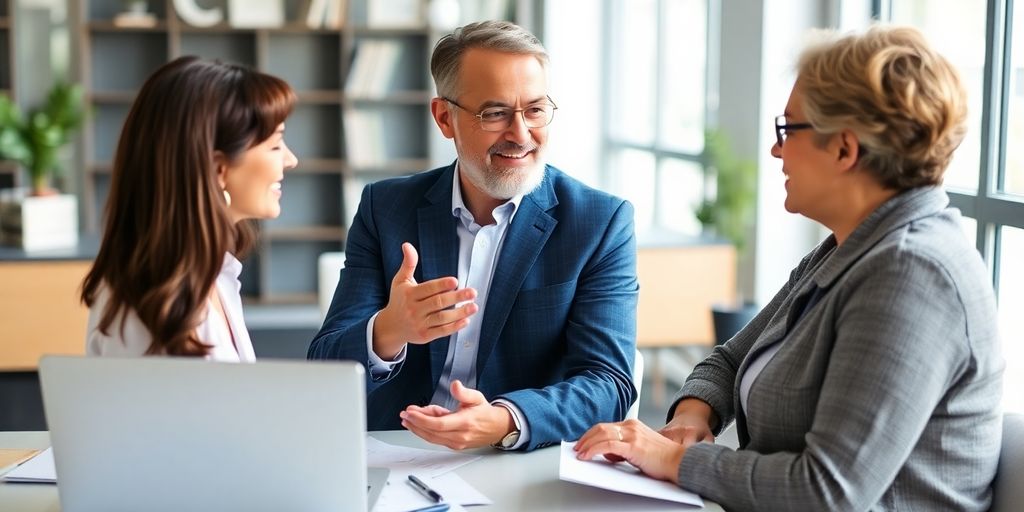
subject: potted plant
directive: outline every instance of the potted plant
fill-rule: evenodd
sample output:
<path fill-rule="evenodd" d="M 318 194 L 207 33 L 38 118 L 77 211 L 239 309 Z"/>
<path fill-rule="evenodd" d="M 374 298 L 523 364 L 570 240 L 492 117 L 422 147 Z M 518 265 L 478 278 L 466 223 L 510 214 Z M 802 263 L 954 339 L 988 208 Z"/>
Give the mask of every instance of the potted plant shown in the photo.
<path fill-rule="evenodd" d="M 706 233 L 725 239 L 734 245 L 739 256 L 746 247 L 746 239 L 752 228 L 755 210 L 757 166 L 754 161 L 737 157 L 733 151 L 726 135 L 719 130 L 706 130 L 702 157 L 708 176 L 713 178 L 714 187 L 708 187 L 708 194 L 695 210 L 695 215 Z M 713 322 L 717 344 L 724 343 L 747 324 L 759 310 L 756 304 L 739 299 L 736 304 L 723 304 L 712 307 Z"/>
<path fill-rule="evenodd" d="M 28 250 L 61 247 L 77 244 L 77 199 L 72 195 L 60 194 L 50 186 L 52 176 L 60 170 L 58 159 L 60 149 L 69 142 L 74 131 L 81 125 L 84 113 L 81 86 L 58 82 L 50 92 L 46 103 L 25 116 L 17 105 L 4 95 L 0 95 L 0 158 L 16 162 L 28 172 L 31 184 L 28 190 L 5 191 L 0 198 L 0 232 L 5 242 L 20 245 Z"/>

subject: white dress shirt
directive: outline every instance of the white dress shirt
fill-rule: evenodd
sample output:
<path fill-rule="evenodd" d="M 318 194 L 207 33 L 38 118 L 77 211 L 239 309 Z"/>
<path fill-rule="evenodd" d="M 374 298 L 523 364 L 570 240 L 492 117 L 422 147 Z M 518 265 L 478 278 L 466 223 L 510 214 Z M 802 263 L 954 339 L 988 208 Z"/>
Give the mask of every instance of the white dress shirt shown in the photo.
<path fill-rule="evenodd" d="M 484 226 L 478 224 L 464 202 L 461 191 L 459 167 L 457 163 L 453 176 L 452 199 L 452 215 L 458 219 L 457 234 L 459 242 L 458 279 L 460 288 L 472 287 L 478 292 L 475 301 L 479 309 L 469 320 L 469 324 L 463 329 L 451 335 L 446 360 L 431 402 L 456 412 L 460 403 L 451 396 L 450 385 L 452 381 L 459 380 L 469 388 L 477 388 L 477 372 L 476 363 L 481 327 L 491 283 L 507 230 L 523 197 L 519 194 L 495 208 L 492 212 L 495 224 Z M 371 376 L 378 381 L 387 378 L 396 366 L 405 360 L 406 350 L 404 346 L 393 361 L 385 361 L 372 350 L 372 336 L 376 313 L 368 322 L 366 334 Z M 498 399 L 491 403 L 506 407 L 513 416 L 513 420 L 520 430 L 519 441 L 508 449 L 517 449 L 529 441 L 529 427 L 518 407 L 506 400 Z"/>
<path fill-rule="evenodd" d="M 214 285 L 223 306 L 230 330 L 220 321 L 210 321 L 211 315 L 216 315 L 212 301 L 207 300 L 206 316 L 197 328 L 197 335 L 200 340 L 212 347 L 205 359 L 229 362 L 255 362 L 255 354 L 244 322 L 238 277 L 243 266 L 233 255 L 226 253 L 223 265 Z M 86 353 L 91 356 L 135 357 L 145 355 L 152 342 L 152 335 L 133 310 L 123 312 L 124 317 L 123 330 L 120 316 L 109 326 L 107 335 L 99 331 L 98 325 L 109 300 L 109 290 L 102 285 L 90 310 L 87 328 Z"/>

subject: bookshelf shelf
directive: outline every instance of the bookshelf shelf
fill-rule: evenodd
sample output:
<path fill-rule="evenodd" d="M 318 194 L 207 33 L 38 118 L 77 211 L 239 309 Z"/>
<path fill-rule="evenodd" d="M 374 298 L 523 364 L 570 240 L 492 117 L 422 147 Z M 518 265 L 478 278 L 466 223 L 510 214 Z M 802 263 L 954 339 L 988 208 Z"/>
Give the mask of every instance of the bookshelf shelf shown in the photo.
<path fill-rule="evenodd" d="M 374 97 L 350 96 L 346 98 L 346 104 L 353 106 L 380 105 L 419 105 L 428 104 L 433 96 L 432 92 L 424 90 L 422 91 L 400 91 L 387 93 L 385 97 Z"/>
<path fill-rule="evenodd" d="M 137 91 L 95 91 L 90 94 L 90 98 L 93 103 L 100 104 L 131 104 L 134 100 Z"/>
<path fill-rule="evenodd" d="M 281 217 L 259 223 L 262 235 L 257 250 L 243 262 L 242 293 L 248 303 L 285 304 L 316 303 L 317 258 L 321 252 L 344 250 L 347 231 L 364 184 L 380 179 L 418 172 L 432 167 L 431 138 L 436 129 L 428 113 L 433 90 L 427 63 L 437 34 L 427 27 L 387 28 L 367 26 L 367 5 L 376 0 L 347 0 L 341 28 L 307 27 L 307 1 L 284 0 L 286 24 L 275 28 L 235 28 L 224 22 L 211 27 L 191 27 L 176 14 L 172 0 L 148 0 L 148 9 L 158 20 L 153 27 L 120 27 L 112 21 L 125 8 L 122 0 L 69 0 L 69 11 L 80 57 L 79 75 L 92 113 L 84 126 L 82 158 L 84 223 L 88 231 L 97 232 L 110 186 L 112 161 L 122 124 L 142 83 L 158 67 L 177 56 L 190 55 L 243 64 L 286 79 L 296 92 L 299 102 L 287 122 L 286 141 L 300 162 L 284 176 Z M 362 71 L 358 68 L 359 55 L 369 48 L 377 52 Z M 227 0 L 201 0 L 203 8 L 227 8 Z M 0 45 L 4 44 L 3 34 L 4 12 L 0 11 Z M 0 89 L 5 88 L 3 64 L 0 59 Z"/>
<path fill-rule="evenodd" d="M 124 32 L 163 33 L 168 30 L 168 24 L 164 21 L 157 21 L 155 25 L 150 27 L 132 26 L 123 26 L 115 24 L 113 21 L 92 21 L 87 24 L 87 29 L 91 32 L 99 33 L 108 32 Z"/>
<path fill-rule="evenodd" d="M 345 239 L 346 234 L 346 230 L 344 226 L 308 226 L 306 227 L 294 227 L 268 228 L 264 231 L 264 235 L 272 241 L 294 241 L 311 240 L 334 241 Z"/>
<path fill-rule="evenodd" d="M 385 37 L 408 36 L 422 36 L 426 37 L 430 35 L 430 29 L 426 28 L 385 28 L 362 26 L 358 26 L 351 29 L 355 36 L 368 36 Z"/>

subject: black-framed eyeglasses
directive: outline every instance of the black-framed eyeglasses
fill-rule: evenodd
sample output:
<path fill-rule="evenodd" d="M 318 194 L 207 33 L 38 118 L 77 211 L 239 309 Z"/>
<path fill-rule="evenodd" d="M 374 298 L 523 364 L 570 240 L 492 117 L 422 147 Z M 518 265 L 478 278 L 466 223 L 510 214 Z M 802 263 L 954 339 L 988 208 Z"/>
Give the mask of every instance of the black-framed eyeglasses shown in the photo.
<path fill-rule="evenodd" d="M 502 107 L 498 106 L 485 108 L 476 113 L 461 105 L 450 98 L 440 98 L 471 114 L 479 119 L 481 130 L 495 132 L 507 130 L 511 126 L 516 113 L 521 113 L 525 125 L 529 128 L 541 128 L 550 124 L 553 120 L 554 112 L 558 108 L 550 97 L 547 97 L 547 102 L 540 102 L 529 105 L 521 109 L 516 109 L 509 107 Z"/>
<path fill-rule="evenodd" d="M 786 121 L 785 115 L 781 115 L 775 117 L 775 131 L 777 138 L 777 145 L 781 147 L 788 136 L 789 132 L 806 129 L 813 129 L 813 125 L 809 123 L 797 123 L 787 124 Z"/>

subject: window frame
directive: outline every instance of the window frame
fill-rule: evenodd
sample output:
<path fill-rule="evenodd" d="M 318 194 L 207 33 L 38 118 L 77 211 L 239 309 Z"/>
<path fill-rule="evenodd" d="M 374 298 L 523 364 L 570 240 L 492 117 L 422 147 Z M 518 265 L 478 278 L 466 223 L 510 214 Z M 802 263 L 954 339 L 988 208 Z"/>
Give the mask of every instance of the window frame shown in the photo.
<path fill-rule="evenodd" d="M 663 161 L 671 159 L 699 164 L 702 170 L 702 195 L 706 196 L 710 185 L 707 165 L 704 160 L 703 145 L 700 152 L 686 152 L 664 146 L 662 134 L 662 109 L 654 108 L 652 143 L 643 144 L 617 137 L 611 122 L 614 97 L 615 69 L 624 56 L 614 37 L 605 37 L 601 43 L 602 54 L 608 56 L 603 63 L 602 113 L 600 117 L 602 142 L 601 147 L 602 166 L 600 177 L 603 188 L 612 190 L 615 156 L 623 150 L 633 150 L 650 154 L 654 159 L 654 187 L 647 198 L 652 206 L 654 214 L 650 228 L 655 231 L 666 229 L 667 223 L 662 214 L 662 199 L 658 193 L 664 180 Z M 706 12 L 705 27 L 704 130 L 716 124 L 717 105 L 711 100 L 717 97 L 719 56 L 719 0 L 704 0 Z M 665 3 L 672 0 L 653 0 L 656 5 L 658 23 L 654 58 L 655 66 L 654 87 L 655 105 L 661 104 L 663 95 L 663 57 L 666 50 L 666 33 L 671 28 L 665 15 Z M 606 34 L 617 34 L 620 27 L 611 20 L 621 20 L 618 9 L 628 8 L 628 0 L 602 0 L 603 22 L 602 32 Z"/>
<path fill-rule="evenodd" d="M 976 247 L 988 265 L 993 286 L 998 298 L 1002 254 L 1000 226 L 1008 226 L 1024 229 L 1024 197 L 1001 192 L 1006 176 L 1007 131 L 1010 94 L 1012 31 L 1014 0 L 987 0 L 986 53 L 984 66 L 981 129 L 981 147 L 979 179 L 976 193 L 952 187 L 946 189 L 951 205 L 959 209 L 964 216 L 973 218 L 977 221 Z M 892 0 L 872 0 L 872 16 L 886 22 L 892 19 Z"/>

